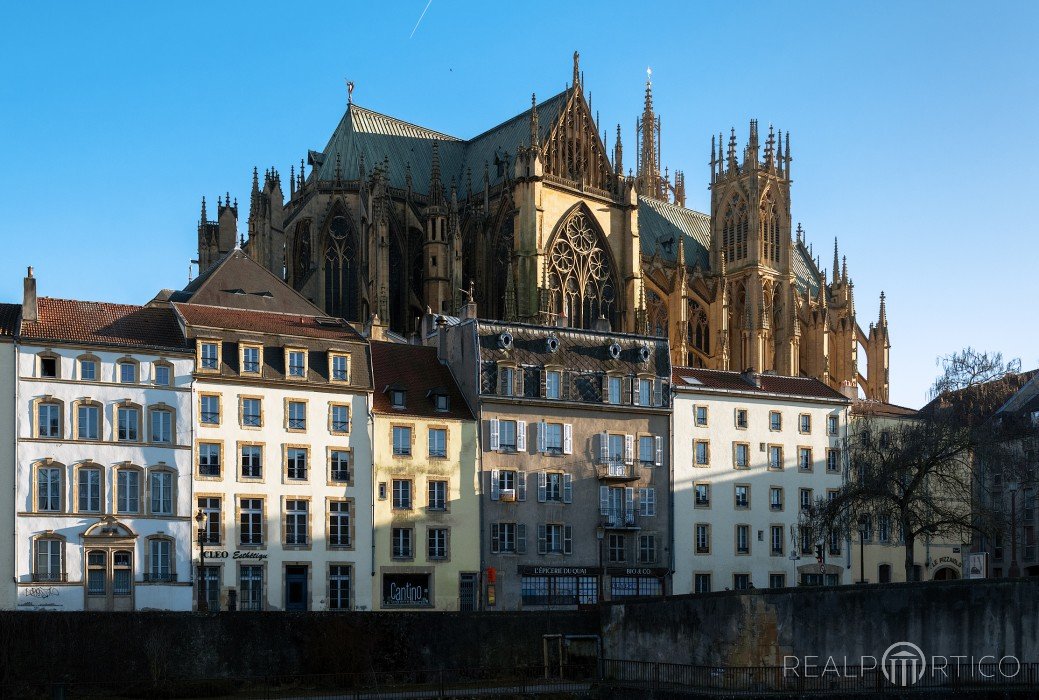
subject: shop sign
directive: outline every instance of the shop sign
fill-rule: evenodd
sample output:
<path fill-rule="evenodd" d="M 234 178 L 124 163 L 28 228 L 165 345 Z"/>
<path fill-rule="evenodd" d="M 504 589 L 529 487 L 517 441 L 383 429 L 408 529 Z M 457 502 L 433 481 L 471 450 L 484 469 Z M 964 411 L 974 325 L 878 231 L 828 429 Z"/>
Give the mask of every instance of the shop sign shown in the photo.
<path fill-rule="evenodd" d="M 426 607 L 431 605 L 430 598 L 429 574 L 383 574 L 383 607 Z"/>

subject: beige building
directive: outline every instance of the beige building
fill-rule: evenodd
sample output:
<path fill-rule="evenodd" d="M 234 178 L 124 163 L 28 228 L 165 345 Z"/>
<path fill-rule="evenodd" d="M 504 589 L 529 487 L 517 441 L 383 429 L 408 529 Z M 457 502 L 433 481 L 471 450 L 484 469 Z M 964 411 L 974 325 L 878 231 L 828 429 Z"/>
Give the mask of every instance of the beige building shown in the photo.
<path fill-rule="evenodd" d="M 164 293 L 156 303 L 170 301 L 196 356 L 191 397 L 195 416 L 193 455 L 193 514 L 201 521 L 204 555 L 202 597 L 208 609 L 283 610 L 334 610 L 367 609 L 371 602 L 371 446 L 369 416 L 371 386 L 368 347 L 363 337 L 341 319 L 327 317 L 236 249 L 181 292 Z"/>
<path fill-rule="evenodd" d="M 673 370 L 675 593 L 848 583 L 846 546 L 841 538 L 825 538 L 805 527 L 799 514 L 838 490 L 844 483 L 846 467 L 842 449 L 847 429 L 850 400 L 816 379 L 749 372 L 739 373 L 678 366 Z"/>
<path fill-rule="evenodd" d="M 614 330 L 667 338 L 674 364 L 740 371 L 747 368 L 816 377 L 835 389 L 848 381 L 873 399 L 887 400 L 889 335 L 882 299 L 879 319 L 866 330 L 858 325 L 853 280 L 835 245 L 832 269 L 825 270 L 793 214 L 790 133 L 760 133 L 752 120 L 746 142 L 738 148 L 736 135 L 712 137 L 710 169 L 701 182 L 712 190 L 709 213 L 685 208 L 686 174 L 663 167 L 660 118 L 653 106 L 652 84 L 647 79 L 634 139 L 625 150 L 619 124 L 614 138 L 602 132 L 575 52 L 568 87 L 478 135 L 466 140 L 350 103 L 324 147 L 290 168 L 287 183 L 274 167 L 253 176 L 245 251 L 329 314 L 364 324 L 375 313 L 397 333 L 412 333 L 414 320 L 427 310 L 449 314 L 464 302 L 462 290 L 470 287 L 484 317 L 551 326 L 562 315 L 570 327 L 594 329 L 603 318 Z M 203 268 L 237 245 L 238 202 L 218 200 L 217 215 L 211 221 L 204 198 L 198 229 L 198 260 Z"/>
<path fill-rule="evenodd" d="M 462 319 L 427 316 L 423 324 L 429 342 L 437 344 L 470 404 L 476 407 L 481 435 L 479 480 L 483 610 L 506 610 L 564 607 L 632 596 L 657 596 L 669 593 L 672 556 L 670 486 L 670 360 L 665 340 L 611 332 L 477 320 L 475 303 L 464 306 Z"/>
<path fill-rule="evenodd" d="M 372 340 L 371 349 L 373 370 L 374 518 L 375 573 L 372 609 L 476 610 L 478 604 L 480 560 L 480 543 L 476 422 L 448 367 L 437 359 L 437 348 Z"/>

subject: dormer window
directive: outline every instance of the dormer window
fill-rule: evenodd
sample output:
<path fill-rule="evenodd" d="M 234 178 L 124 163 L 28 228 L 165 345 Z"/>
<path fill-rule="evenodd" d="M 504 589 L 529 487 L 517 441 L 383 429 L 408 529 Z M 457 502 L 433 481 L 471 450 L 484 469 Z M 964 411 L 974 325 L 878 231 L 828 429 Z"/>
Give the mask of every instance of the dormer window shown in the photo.
<path fill-rule="evenodd" d="M 261 350 L 260 346 L 246 345 L 242 347 L 241 372 L 249 374 L 259 374 L 261 370 Z"/>
<path fill-rule="evenodd" d="M 349 359 L 347 355 L 341 354 L 331 354 L 331 381 L 344 382 L 349 382 Z"/>
<path fill-rule="evenodd" d="M 402 409 L 406 407 L 406 391 L 402 389 L 390 389 L 389 393 L 392 407 L 396 409 Z"/>
<path fill-rule="evenodd" d="M 545 394 L 546 398 L 553 399 L 560 399 L 561 379 L 561 372 L 557 370 L 550 370 L 546 372 Z"/>
<path fill-rule="evenodd" d="M 39 360 L 40 376 L 44 378 L 58 378 L 58 360 L 57 356 L 49 355 L 51 356 L 40 356 Z"/>
<path fill-rule="evenodd" d="M 305 378 L 307 370 L 306 363 L 306 351 L 299 349 L 287 349 L 286 354 L 287 376 L 291 378 Z"/>
<path fill-rule="evenodd" d="M 204 341 L 200 343 L 199 356 L 199 367 L 204 370 L 215 371 L 219 369 L 219 343 L 212 341 Z"/>
<path fill-rule="evenodd" d="M 439 412 L 447 412 L 449 409 L 449 397 L 443 389 L 435 389 L 430 391 L 429 395 L 434 405 L 435 410 Z"/>

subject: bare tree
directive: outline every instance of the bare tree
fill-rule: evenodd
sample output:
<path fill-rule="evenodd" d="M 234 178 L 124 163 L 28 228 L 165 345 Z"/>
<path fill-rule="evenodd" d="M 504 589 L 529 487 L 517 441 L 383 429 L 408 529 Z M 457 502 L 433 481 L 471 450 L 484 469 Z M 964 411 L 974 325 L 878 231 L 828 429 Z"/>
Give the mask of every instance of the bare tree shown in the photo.
<path fill-rule="evenodd" d="M 813 526 L 828 532 L 848 533 L 883 523 L 899 528 L 897 534 L 904 544 L 906 581 L 915 580 L 914 545 L 922 538 L 930 537 L 960 542 L 969 542 L 972 532 L 996 537 L 1005 524 L 1000 504 L 987 497 L 976 467 L 979 457 L 1001 460 L 1011 459 L 1008 443 L 1021 427 L 991 420 L 996 411 L 1023 383 L 1019 360 L 1004 361 L 1001 355 L 968 349 L 940 359 L 943 370 L 932 388 L 932 401 L 915 416 L 895 420 L 881 417 L 864 403 L 849 430 L 846 448 L 850 473 L 845 485 L 830 500 L 818 503 L 810 515 Z"/>

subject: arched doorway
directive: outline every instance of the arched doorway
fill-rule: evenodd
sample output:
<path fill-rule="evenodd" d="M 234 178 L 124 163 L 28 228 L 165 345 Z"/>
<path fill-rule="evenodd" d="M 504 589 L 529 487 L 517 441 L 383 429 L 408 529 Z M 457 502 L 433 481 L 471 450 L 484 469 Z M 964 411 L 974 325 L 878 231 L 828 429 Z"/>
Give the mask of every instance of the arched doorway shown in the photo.
<path fill-rule="evenodd" d="M 955 580 L 960 578 L 959 572 L 953 566 L 942 566 L 935 570 L 932 576 L 932 580 L 936 581 Z"/>

